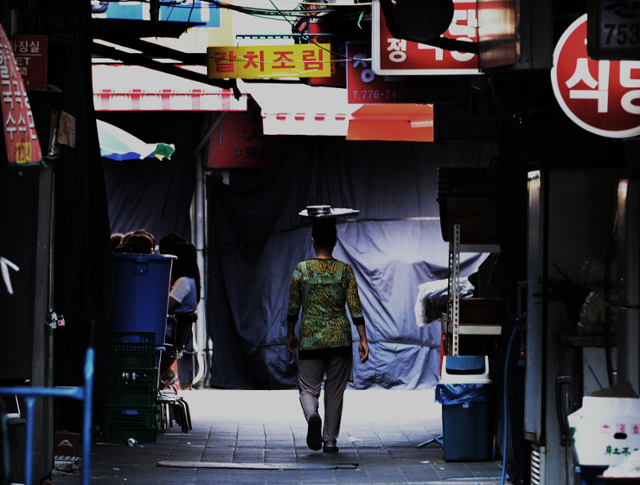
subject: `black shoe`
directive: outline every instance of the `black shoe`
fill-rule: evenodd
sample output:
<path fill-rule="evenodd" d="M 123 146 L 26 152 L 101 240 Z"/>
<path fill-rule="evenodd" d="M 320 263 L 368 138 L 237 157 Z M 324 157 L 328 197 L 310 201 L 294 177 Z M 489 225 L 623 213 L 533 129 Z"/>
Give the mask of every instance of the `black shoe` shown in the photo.
<path fill-rule="evenodd" d="M 309 417 L 308 424 L 307 444 L 310 449 L 315 450 L 320 450 L 322 447 L 322 437 L 321 435 L 322 421 L 320 417 L 316 412 Z"/>
<path fill-rule="evenodd" d="M 335 453 L 339 452 L 339 448 L 336 445 L 326 444 L 323 447 L 323 452 L 326 453 Z"/>

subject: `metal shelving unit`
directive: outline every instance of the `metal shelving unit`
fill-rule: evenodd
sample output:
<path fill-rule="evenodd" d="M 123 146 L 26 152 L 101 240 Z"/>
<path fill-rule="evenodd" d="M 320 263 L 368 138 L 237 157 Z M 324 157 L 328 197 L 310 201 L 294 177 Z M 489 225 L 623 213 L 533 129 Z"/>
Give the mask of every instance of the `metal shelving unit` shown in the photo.
<path fill-rule="evenodd" d="M 460 233 L 461 229 L 459 224 L 454 224 L 453 239 L 449 244 L 449 265 L 448 292 L 449 296 L 448 315 L 448 321 L 446 326 L 447 336 L 447 340 L 449 343 L 450 355 L 459 355 L 459 339 L 460 335 L 501 335 L 501 325 L 481 324 L 460 324 L 460 254 L 465 252 L 488 253 L 495 253 L 500 252 L 500 246 L 496 244 L 461 244 Z"/>

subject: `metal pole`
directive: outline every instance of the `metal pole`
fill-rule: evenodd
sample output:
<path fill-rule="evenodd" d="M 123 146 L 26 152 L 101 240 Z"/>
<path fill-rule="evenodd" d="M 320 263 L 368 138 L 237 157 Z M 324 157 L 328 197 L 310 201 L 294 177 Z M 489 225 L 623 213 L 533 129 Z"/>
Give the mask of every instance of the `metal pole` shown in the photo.
<path fill-rule="evenodd" d="M 92 411 L 93 382 L 94 372 L 94 349 L 90 347 L 86 350 L 85 373 L 84 406 L 83 437 L 82 467 L 83 469 L 83 485 L 89 485 L 90 481 L 91 459 L 91 451 Z"/>
<path fill-rule="evenodd" d="M 33 465 L 33 453 L 34 417 L 35 397 L 31 396 L 27 396 L 25 399 L 27 409 L 26 432 L 25 459 L 25 485 L 32 485 Z"/>

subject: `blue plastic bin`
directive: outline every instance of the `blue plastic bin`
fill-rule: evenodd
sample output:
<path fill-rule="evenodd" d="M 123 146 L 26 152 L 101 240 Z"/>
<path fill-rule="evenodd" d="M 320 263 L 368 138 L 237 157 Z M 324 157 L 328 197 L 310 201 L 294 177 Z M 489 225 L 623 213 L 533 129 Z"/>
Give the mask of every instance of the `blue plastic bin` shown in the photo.
<path fill-rule="evenodd" d="M 489 362 L 487 356 L 444 356 L 443 361 L 442 377 L 436 388 L 436 401 L 442 405 L 444 449 L 444 461 L 491 461 L 493 457 L 493 442 L 494 388 L 489 376 Z"/>
<path fill-rule="evenodd" d="M 173 256 L 121 253 L 113 253 L 114 271 L 114 298 L 109 330 L 121 332 L 155 332 L 155 339 L 156 347 L 163 347 L 165 336 L 170 286 L 170 278 Z"/>

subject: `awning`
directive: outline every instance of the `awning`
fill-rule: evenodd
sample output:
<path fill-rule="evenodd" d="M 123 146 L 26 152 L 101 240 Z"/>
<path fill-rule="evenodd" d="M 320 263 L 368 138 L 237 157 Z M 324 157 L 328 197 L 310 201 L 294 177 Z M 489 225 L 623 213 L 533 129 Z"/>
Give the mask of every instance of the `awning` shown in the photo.
<path fill-rule="evenodd" d="M 433 141 L 433 105 L 397 104 L 383 104 L 368 105 L 347 103 L 347 89 L 312 86 L 295 83 L 278 83 L 274 84 L 258 83 L 246 83 L 239 81 L 239 87 L 242 92 L 251 94 L 262 108 L 264 135 L 300 135 L 343 136 L 350 140 L 421 141 Z"/>
<path fill-rule="evenodd" d="M 170 159 L 175 150 L 175 146 L 171 144 L 159 143 L 147 143 L 120 128 L 100 120 L 97 120 L 97 125 L 101 156 L 107 158 L 120 161 L 125 160 L 132 160 L 156 157 L 160 160 L 166 158 Z"/>
<path fill-rule="evenodd" d="M 231 89 L 223 89 L 143 67 L 117 64 L 93 64 L 93 82 L 94 104 L 96 111 L 246 111 L 247 107 L 246 95 L 239 100 L 235 98 Z"/>

